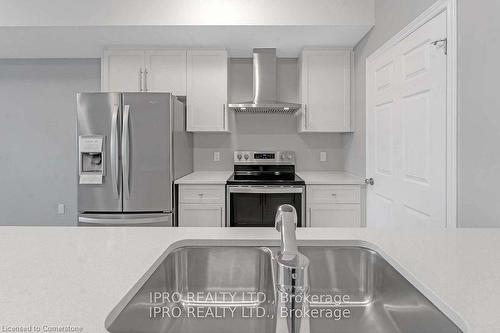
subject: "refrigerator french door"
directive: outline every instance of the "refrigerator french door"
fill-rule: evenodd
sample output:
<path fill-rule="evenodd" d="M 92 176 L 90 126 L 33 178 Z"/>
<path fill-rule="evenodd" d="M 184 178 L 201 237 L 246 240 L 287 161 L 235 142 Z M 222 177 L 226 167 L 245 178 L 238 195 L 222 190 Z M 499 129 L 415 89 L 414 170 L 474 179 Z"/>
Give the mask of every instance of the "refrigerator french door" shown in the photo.
<path fill-rule="evenodd" d="M 171 166 L 172 140 L 172 110 L 184 106 L 168 93 L 81 93 L 77 95 L 78 118 L 79 170 L 78 199 L 79 225 L 97 225 L 172 226 L 172 170 Z M 88 152 L 88 149 L 98 149 L 102 143 L 102 152 Z"/>

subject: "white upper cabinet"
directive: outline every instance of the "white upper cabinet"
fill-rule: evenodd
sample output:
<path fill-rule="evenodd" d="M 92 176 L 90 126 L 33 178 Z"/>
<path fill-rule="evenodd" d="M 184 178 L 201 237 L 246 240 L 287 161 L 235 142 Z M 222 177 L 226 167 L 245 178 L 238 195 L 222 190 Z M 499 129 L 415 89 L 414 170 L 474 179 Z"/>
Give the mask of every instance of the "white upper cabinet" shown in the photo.
<path fill-rule="evenodd" d="M 102 63 L 102 70 L 101 91 L 107 91 L 142 92 L 169 92 L 175 95 L 186 95 L 186 50 L 137 50 L 115 49 L 109 49 L 104 52 Z"/>
<path fill-rule="evenodd" d="M 187 57 L 187 127 L 188 131 L 199 132 L 228 132 L 227 92 L 228 68 L 228 55 L 226 50 L 187 50 Z"/>
<path fill-rule="evenodd" d="M 142 50 L 105 50 L 102 60 L 101 69 L 102 67 L 101 78 L 101 90 L 107 92 L 111 91 L 116 92 L 134 92 L 141 91 L 141 87 L 143 86 L 143 81 L 145 65 L 145 52 Z"/>
<path fill-rule="evenodd" d="M 152 50 L 145 53 L 146 73 L 146 91 L 157 92 L 170 92 L 175 95 L 184 96 L 186 95 L 186 50 Z"/>
<path fill-rule="evenodd" d="M 300 95 L 302 107 L 299 113 L 299 132 L 347 132 L 351 131 L 350 111 L 351 91 L 351 65 L 352 49 L 304 49 L 299 60 L 300 80 Z"/>
<path fill-rule="evenodd" d="M 187 96 L 187 130 L 193 132 L 228 132 L 227 88 L 228 80 L 228 55 L 226 50 L 220 49 L 197 49 L 193 50 L 173 49 L 120 49 L 105 49 L 102 60 L 101 90 L 105 92 L 109 91 L 124 92 L 169 92 L 175 95 Z"/>

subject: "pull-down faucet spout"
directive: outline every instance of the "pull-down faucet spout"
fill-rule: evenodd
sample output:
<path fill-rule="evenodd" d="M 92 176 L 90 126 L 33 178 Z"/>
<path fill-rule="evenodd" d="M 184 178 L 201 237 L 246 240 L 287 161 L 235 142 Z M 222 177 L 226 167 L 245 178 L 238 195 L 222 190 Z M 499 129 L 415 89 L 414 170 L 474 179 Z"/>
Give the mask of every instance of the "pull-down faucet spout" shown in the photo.
<path fill-rule="evenodd" d="M 275 219 L 275 227 L 281 234 L 281 243 L 280 250 L 274 258 L 277 265 L 277 280 L 276 284 L 277 292 L 277 308 L 278 312 L 276 326 L 276 333 L 310 333 L 310 328 L 309 319 L 304 317 L 298 317 L 297 313 L 305 313 L 308 308 L 307 299 L 307 295 L 309 292 L 309 259 L 298 251 L 295 232 L 297 223 L 297 216 L 295 208 L 290 205 L 281 205 L 277 211 Z"/>
<path fill-rule="evenodd" d="M 275 223 L 276 230 L 281 233 L 281 244 L 280 249 L 281 253 L 287 253 L 294 254 L 298 253 L 295 231 L 297 223 L 297 217 L 296 212 L 294 207 L 290 205 L 281 205 L 278 209 L 276 214 Z"/>

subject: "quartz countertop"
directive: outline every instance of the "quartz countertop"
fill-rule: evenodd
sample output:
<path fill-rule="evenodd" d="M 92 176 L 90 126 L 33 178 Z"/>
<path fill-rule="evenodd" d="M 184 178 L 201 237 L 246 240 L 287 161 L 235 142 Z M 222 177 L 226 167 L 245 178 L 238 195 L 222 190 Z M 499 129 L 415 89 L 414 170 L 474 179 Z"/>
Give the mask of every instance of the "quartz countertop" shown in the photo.
<path fill-rule="evenodd" d="M 312 172 L 308 171 L 304 172 L 299 171 L 295 173 L 309 185 L 364 185 L 364 179 L 346 172 L 336 171 L 329 172 L 325 171 Z M 210 185 L 225 184 L 228 178 L 232 175 L 233 171 L 196 171 L 176 180 L 174 184 L 187 184 Z"/>
<path fill-rule="evenodd" d="M 174 184 L 182 184 L 215 185 L 221 184 L 225 185 L 228 178 L 232 175 L 233 171 L 196 171 L 183 177 L 176 180 Z"/>
<path fill-rule="evenodd" d="M 323 171 L 313 172 L 300 172 L 300 171 L 296 174 L 303 179 L 307 185 L 364 185 L 365 183 L 364 179 L 349 173 L 340 171 L 334 172 L 327 172 Z"/>
<path fill-rule="evenodd" d="M 272 228 L 131 228 L 107 227 L 95 228 L 61 227 L 0 227 L 0 325 L 8 326 L 23 325 L 68 325 L 82 327 L 84 332 L 98 333 L 105 332 L 104 321 L 109 313 L 163 253 L 176 242 L 181 241 L 194 245 L 208 240 L 230 240 L 234 243 L 253 240 L 274 244 L 279 243 L 279 234 Z M 466 229 L 439 231 L 400 231 L 361 229 L 337 229 L 312 228 L 297 230 L 298 242 L 321 242 L 334 245 L 341 241 L 360 241 L 378 252 L 384 257 L 427 297 L 467 333 L 486 333 L 499 332 L 500 318 L 496 305 L 500 296 L 500 230 L 486 229 Z"/>

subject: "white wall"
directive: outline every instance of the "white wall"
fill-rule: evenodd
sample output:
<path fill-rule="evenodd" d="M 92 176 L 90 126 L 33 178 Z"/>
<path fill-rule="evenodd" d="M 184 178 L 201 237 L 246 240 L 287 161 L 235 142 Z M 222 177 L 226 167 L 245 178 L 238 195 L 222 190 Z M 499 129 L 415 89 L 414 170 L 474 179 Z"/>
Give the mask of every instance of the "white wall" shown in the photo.
<path fill-rule="evenodd" d="M 296 116 L 277 114 L 236 114 L 231 121 L 232 134 L 212 134 L 195 133 L 194 138 L 194 170 L 231 170 L 233 166 L 233 150 L 293 150 L 297 152 L 297 170 L 344 170 L 344 160 L 341 134 L 298 134 Z M 248 101 L 252 99 L 252 59 L 231 59 L 229 85 L 229 101 L 234 102 Z M 298 69 L 297 59 L 278 59 L 278 98 L 283 101 L 298 102 Z M 221 154 L 221 162 L 213 162 L 213 152 L 218 150 Z M 328 162 L 319 162 L 320 151 L 327 152 Z"/>
<path fill-rule="evenodd" d="M 159 25 L 333 25 L 372 25 L 374 18 L 373 14 L 374 0 L 271 0 L 202 0 L 148 0 L 147 2 L 135 0 L 93 0 L 79 1 L 57 0 L 1 0 L 0 5 L 0 26 L 94 26 Z"/>
<path fill-rule="evenodd" d="M 76 225 L 76 104 L 76 91 L 96 91 L 99 87 L 100 63 L 98 59 L 62 60 L 0 60 L 0 187 L 0 225 Z M 66 215 L 57 215 L 57 203 L 66 204 Z"/>

